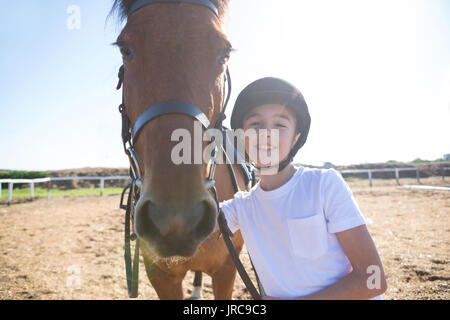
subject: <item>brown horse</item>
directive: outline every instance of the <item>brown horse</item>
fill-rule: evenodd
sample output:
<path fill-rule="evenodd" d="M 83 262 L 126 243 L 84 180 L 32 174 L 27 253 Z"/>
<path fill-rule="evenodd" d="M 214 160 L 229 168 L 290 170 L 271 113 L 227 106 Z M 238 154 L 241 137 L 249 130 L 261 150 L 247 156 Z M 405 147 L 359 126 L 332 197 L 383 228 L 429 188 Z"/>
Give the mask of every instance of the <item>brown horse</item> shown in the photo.
<path fill-rule="evenodd" d="M 134 147 L 137 159 L 142 169 L 143 181 L 135 215 L 135 231 L 144 244 L 141 248 L 147 274 L 160 299 L 183 299 L 182 281 L 188 270 L 202 271 L 212 277 L 214 295 L 216 299 L 231 299 L 236 272 L 233 262 L 222 239 L 218 238 L 217 207 L 212 195 L 205 186 L 205 176 L 206 164 L 185 164 L 175 165 L 171 159 L 171 151 L 177 142 L 171 142 L 171 133 L 178 128 L 184 128 L 194 136 L 194 120 L 183 114 L 171 114 L 153 119 L 143 128 Z M 124 58 L 124 103 L 127 107 L 127 113 L 132 125 L 147 108 L 159 102 L 173 100 L 186 101 L 198 107 L 209 119 L 210 123 L 215 123 L 223 107 L 224 78 L 225 66 L 217 61 L 227 59 L 232 46 L 221 29 L 229 0 L 211 0 L 218 10 L 218 15 L 204 6 L 187 2 L 153 3 L 129 13 L 136 0 L 115 0 L 113 10 L 118 9 L 127 22 L 116 41 Z M 217 164 L 215 176 L 217 193 L 220 201 L 233 197 L 234 191 L 226 164 Z M 240 191 L 247 188 L 246 181 L 238 165 L 234 164 Z M 237 252 L 241 251 L 243 244 L 242 236 L 237 232 L 232 239 Z"/>

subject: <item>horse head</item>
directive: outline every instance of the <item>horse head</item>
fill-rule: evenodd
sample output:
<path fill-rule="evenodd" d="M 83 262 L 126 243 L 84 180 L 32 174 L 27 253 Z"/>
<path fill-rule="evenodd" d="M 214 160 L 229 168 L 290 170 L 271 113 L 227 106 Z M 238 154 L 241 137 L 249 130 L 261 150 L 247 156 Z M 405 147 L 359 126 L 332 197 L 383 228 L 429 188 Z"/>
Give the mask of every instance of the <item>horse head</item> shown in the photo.
<path fill-rule="evenodd" d="M 196 118 L 184 112 L 163 113 L 168 109 L 183 108 L 183 104 L 193 106 L 203 114 L 211 124 L 216 124 L 223 108 L 226 64 L 232 46 L 222 30 L 223 19 L 228 1 L 189 0 L 182 1 L 116 0 L 114 6 L 120 9 L 128 21 L 115 42 L 123 57 L 123 108 L 129 121 L 131 134 L 139 126 L 132 138 L 132 153 L 138 167 L 134 169 L 140 183 L 139 196 L 135 206 L 134 227 L 136 234 L 155 255 L 160 257 L 179 256 L 192 256 L 202 241 L 215 230 L 217 215 L 217 204 L 204 181 L 208 163 L 174 163 L 172 150 L 179 141 L 172 141 L 172 134 L 177 129 L 184 129 L 193 138 Z M 144 114 L 150 110 L 154 111 L 160 109 L 157 114 L 142 120 Z M 202 141 L 202 149 L 206 148 L 207 143 Z"/>

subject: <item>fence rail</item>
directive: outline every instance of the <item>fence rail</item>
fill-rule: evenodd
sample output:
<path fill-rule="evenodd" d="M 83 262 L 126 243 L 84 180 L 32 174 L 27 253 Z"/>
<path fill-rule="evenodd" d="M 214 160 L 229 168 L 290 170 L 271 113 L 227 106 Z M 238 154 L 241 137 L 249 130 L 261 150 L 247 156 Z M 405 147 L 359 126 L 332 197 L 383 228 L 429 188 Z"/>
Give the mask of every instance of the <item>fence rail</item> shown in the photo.
<path fill-rule="evenodd" d="M 398 185 L 400 185 L 399 178 L 400 180 L 400 171 L 416 171 L 416 178 L 419 184 L 420 183 L 420 177 L 419 168 L 417 167 L 403 167 L 401 168 L 389 168 L 367 169 L 344 170 L 339 171 L 341 174 L 362 173 L 368 173 L 369 185 L 372 186 L 372 179 L 373 181 L 372 173 L 377 172 L 394 172 L 395 174 L 395 178 Z M 444 168 L 440 168 L 443 181 L 445 181 L 445 172 L 449 170 L 450 170 L 450 167 L 442 167 Z"/>
<path fill-rule="evenodd" d="M 34 188 L 35 184 L 43 183 L 47 183 L 47 199 L 51 198 L 50 190 L 51 182 L 62 181 L 85 180 L 100 180 L 100 195 L 103 195 L 104 189 L 104 184 L 105 180 L 123 180 L 130 179 L 129 176 L 77 176 L 75 177 L 52 177 L 33 179 L 0 179 L 0 198 L 2 195 L 2 184 L 8 184 L 8 190 L 7 203 L 10 204 L 13 196 L 13 185 L 19 183 L 30 184 L 30 197 L 32 201 L 34 198 Z M 420 179 L 419 168 L 415 167 L 404 167 L 402 168 L 389 168 L 367 169 L 343 170 L 338 171 L 342 174 L 363 173 L 368 173 L 369 185 L 372 186 L 372 179 L 373 181 L 372 173 L 379 172 L 394 172 L 397 183 L 400 186 L 400 171 L 416 171 L 416 179 L 421 184 Z M 440 168 L 443 181 L 445 181 L 445 172 L 450 170 L 450 167 Z"/>
<path fill-rule="evenodd" d="M 8 190 L 7 203 L 10 204 L 12 200 L 13 196 L 13 185 L 15 184 L 22 183 L 30 185 L 30 197 L 32 201 L 34 198 L 34 188 L 35 184 L 43 183 L 47 183 L 47 199 L 51 199 L 51 192 L 50 194 L 51 186 L 51 182 L 62 181 L 85 180 L 95 180 L 100 181 L 100 195 L 103 195 L 104 189 L 104 184 L 105 180 L 125 180 L 131 178 L 128 176 L 78 176 L 74 177 L 54 177 L 31 179 L 0 179 L 0 198 L 2 195 L 2 184 L 8 184 Z"/>

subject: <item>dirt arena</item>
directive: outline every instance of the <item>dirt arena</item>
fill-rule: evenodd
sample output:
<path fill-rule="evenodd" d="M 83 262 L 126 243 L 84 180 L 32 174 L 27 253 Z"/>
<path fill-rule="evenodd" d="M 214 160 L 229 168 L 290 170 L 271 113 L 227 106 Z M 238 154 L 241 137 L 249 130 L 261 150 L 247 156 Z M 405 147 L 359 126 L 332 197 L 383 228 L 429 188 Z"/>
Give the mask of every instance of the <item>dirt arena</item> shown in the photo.
<path fill-rule="evenodd" d="M 123 210 L 118 209 L 119 196 L 61 198 L 52 200 L 40 199 L 30 202 L 8 206 L 0 205 L 0 299 L 127 299 L 123 254 Z M 383 262 L 389 287 L 383 299 L 450 299 L 450 191 L 414 191 L 397 188 L 394 180 L 375 180 L 372 189 L 365 180 L 348 182 L 367 221 L 369 230 L 373 236 Z M 140 299 L 158 299 L 145 274 L 144 266 L 140 265 Z M 239 299 L 251 299 L 238 275 L 232 298 Z M 213 299 L 210 276 L 204 275 L 204 299 Z M 193 273 L 189 272 L 184 281 L 185 296 L 191 294 Z M 439 177 L 422 179 L 423 184 L 450 185 L 449 181 L 445 182 Z M 245 249 L 240 257 L 250 272 L 250 265 Z M 417 184 L 416 180 L 402 181 L 402 183 Z"/>

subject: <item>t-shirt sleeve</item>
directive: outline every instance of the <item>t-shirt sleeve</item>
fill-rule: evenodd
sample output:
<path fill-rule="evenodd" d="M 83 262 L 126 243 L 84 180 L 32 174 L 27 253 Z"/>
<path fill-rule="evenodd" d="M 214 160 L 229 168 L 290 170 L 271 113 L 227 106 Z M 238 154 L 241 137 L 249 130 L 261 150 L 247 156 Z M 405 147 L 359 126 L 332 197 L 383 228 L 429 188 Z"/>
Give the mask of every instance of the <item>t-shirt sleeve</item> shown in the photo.
<path fill-rule="evenodd" d="M 331 169 L 324 172 L 321 183 L 321 193 L 324 212 L 327 223 L 328 232 L 333 233 L 339 232 L 366 224 L 365 220 L 358 206 L 350 188 L 339 172 L 333 169 Z"/>
<path fill-rule="evenodd" d="M 221 208 L 227 222 L 227 224 L 232 233 L 234 233 L 239 229 L 240 229 L 238 221 L 238 202 L 237 204 L 238 199 L 234 198 L 227 200 L 220 203 L 220 208 Z"/>

